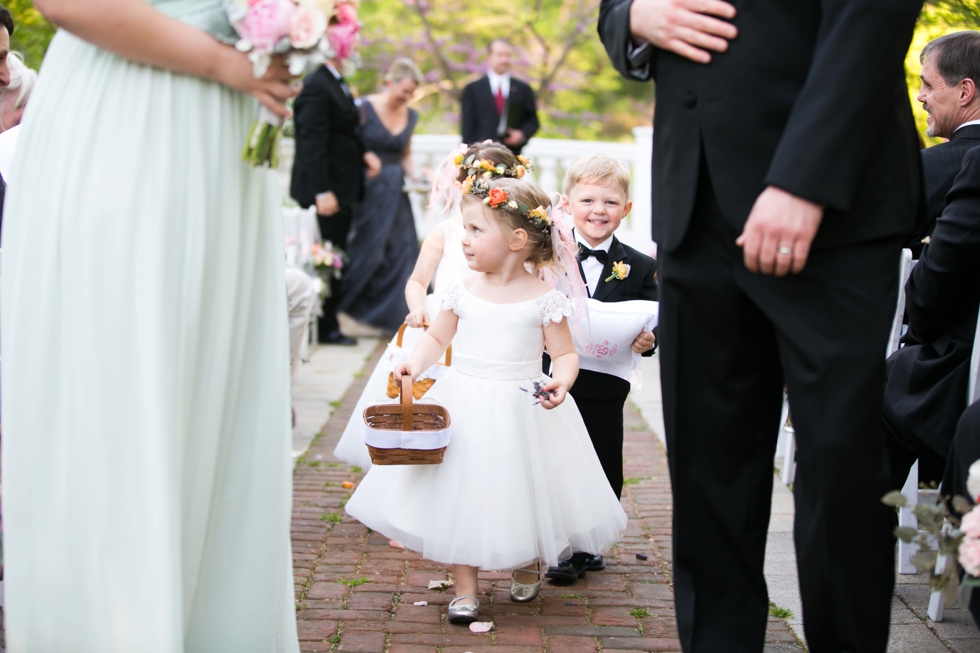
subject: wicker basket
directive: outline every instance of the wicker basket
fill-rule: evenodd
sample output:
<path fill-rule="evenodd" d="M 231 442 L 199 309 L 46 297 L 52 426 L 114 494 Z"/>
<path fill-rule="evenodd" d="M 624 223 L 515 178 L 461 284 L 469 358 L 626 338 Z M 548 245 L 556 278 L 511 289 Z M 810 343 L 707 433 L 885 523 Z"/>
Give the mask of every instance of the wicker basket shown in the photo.
<path fill-rule="evenodd" d="M 374 465 L 440 464 L 449 442 L 451 428 L 450 415 L 444 407 L 434 404 L 413 404 L 411 381 L 407 375 L 402 380 L 401 403 L 368 406 L 363 413 L 364 425 L 362 433 Z"/>
<path fill-rule="evenodd" d="M 412 393 L 415 400 L 419 400 L 434 384 L 436 380 L 435 378 L 429 378 L 416 381 L 413 386 Z M 393 373 L 389 373 L 386 393 L 388 397 L 393 399 L 399 397 L 401 390 L 398 384 L 394 381 Z M 395 345 L 402 349 L 405 330 L 408 326 L 407 323 L 403 323 L 397 333 Z M 437 363 L 437 365 L 451 366 L 452 354 L 452 345 L 450 344 L 446 351 L 444 363 Z M 424 328 L 430 325 L 424 324 Z"/>

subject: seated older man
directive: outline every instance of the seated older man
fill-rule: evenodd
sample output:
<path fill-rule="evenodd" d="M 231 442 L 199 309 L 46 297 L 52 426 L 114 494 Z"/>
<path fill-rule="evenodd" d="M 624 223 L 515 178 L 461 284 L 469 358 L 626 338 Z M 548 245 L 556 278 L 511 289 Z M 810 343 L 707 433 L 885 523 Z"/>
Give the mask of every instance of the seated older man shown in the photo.
<path fill-rule="evenodd" d="M 927 136 L 949 139 L 947 142 L 922 150 L 922 163 L 925 188 L 925 211 L 920 214 L 920 221 L 909 244 L 916 258 L 920 255 L 923 244 L 922 239 L 932 233 L 935 223 L 945 207 L 947 194 L 961 168 L 964 155 L 972 148 L 980 145 L 980 31 L 963 31 L 946 35 L 930 42 L 923 48 L 920 58 L 923 64 L 921 75 L 921 86 L 918 98 L 928 115 Z"/>
<path fill-rule="evenodd" d="M 904 339 L 905 346 L 887 359 L 887 378 L 883 403 L 883 429 L 889 452 L 893 488 L 902 487 L 913 463 L 919 459 L 920 481 L 937 481 L 941 479 L 958 419 L 965 409 L 969 369 L 980 301 L 980 149 L 979 145 L 968 152 L 948 194 L 946 207 L 936 222 L 930 242 L 924 248 L 906 286 L 909 330 Z"/>

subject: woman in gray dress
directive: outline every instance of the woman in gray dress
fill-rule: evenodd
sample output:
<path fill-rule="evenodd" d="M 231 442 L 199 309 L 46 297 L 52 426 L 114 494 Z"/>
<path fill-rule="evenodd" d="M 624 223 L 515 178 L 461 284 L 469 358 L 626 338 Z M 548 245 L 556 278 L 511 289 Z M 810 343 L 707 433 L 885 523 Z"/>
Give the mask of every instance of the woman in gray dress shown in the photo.
<path fill-rule="evenodd" d="M 366 181 L 363 201 L 354 207 L 347 252 L 350 260 L 344 272 L 341 296 L 338 308 L 360 321 L 394 332 L 403 322 L 408 311 L 403 291 L 419 253 L 419 245 L 410 203 L 403 189 L 405 177 L 414 177 L 410 143 L 419 114 L 407 106 L 423 77 L 418 67 L 411 59 L 401 58 L 394 61 L 385 76 L 383 89 L 379 93 L 367 96 L 361 103 L 363 119 L 362 134 L 365 150 L 375 152 L 384 164 L 379 175 Z"/>

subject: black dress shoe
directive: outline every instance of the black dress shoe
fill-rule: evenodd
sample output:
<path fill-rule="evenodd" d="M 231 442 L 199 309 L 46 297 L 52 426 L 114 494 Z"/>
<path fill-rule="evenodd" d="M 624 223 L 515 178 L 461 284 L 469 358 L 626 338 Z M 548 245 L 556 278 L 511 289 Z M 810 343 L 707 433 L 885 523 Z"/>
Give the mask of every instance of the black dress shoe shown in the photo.
<path fill-rule="evenodd" d="M 574 554 L 570 559 L 559 562 L 558 566 L 550 566 L 548 570 L 545 574 L 545 577 L 556 581 L 565 582 L 573 582 L 580 578 L 584 578 L 587 570 L 584 563 L 584 557 L 580 554 Z"/>
<path fill-rule="evenodd" d="M 357 344 L 357 340 L 351 337 L 345 336 L 338 331 L 334 331 L 320 337 L 320 344 L 330 344 L 337 345 L 352 346 Z"/>
<path fill-rule="evenodd" d="M 593 556 L 589 554 L 585 554 L 584 564 L 586 571 L 602 571 L 607 567 L 602 555 Z"/>

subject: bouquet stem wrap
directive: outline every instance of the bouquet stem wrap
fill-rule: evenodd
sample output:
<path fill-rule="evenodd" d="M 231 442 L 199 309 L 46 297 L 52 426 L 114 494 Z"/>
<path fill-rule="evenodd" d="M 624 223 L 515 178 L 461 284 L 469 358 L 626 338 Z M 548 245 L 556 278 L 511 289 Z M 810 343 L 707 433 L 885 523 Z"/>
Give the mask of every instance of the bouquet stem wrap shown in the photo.
<path fill-rule="evenodd" d="M 272 169 L 278 168 L 279 162 L 279 144 L 284 120 L 263 105 L 259 105 L 258 116 L 250 130 L 242 156 L 242 160 L 254 166 L 268 165 Z"/>

